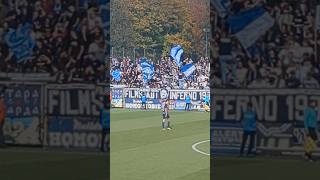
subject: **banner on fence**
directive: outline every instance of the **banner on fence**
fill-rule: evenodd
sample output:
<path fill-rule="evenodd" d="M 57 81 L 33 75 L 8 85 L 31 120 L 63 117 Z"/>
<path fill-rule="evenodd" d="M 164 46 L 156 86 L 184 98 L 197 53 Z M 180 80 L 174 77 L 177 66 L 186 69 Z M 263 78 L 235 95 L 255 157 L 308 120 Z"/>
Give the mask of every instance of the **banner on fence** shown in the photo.
<path fill-rule="evenodd" d="M 243 129 L 242 131 L 241 125 L 237 124 L 219 123 L 220 124 L 215 123 L 214 127 L 211 128 L 211 141 L 213 142 L 211 148 L 211 152 L 214 154 L 239 154 L 242 140 Z"/>
<path fill-rule="evenodd" d="M 111 89 L 112 101 L 111 100 L 112 107 L 121 108 L 123 107 L 123 88 L 113 88 Z"/>
<path fill-rule="evenodd" d="M 185 108 L 185 103 L 186 105 L 185 101 L 179 100 L 175 100 L 174 103 L 175 101 L 174 105 L 175 105 L 174 109 L 179 110 L 184 110 Z"/>
<path fill-rule="evenodd" d="M 99 122 L 100 114 L 100 108 L 102 108 L 103 96 L 105 95 L 104 91 L 105 87 L 103 86 L 82 85 L 75 88 L 73 84 L 69 85 L 56 85 L 48 86 L 47 91 L 47 96 L 48 103 L 47 107 L 48 121 L 48 146 L 53 147 L 75 148 L 80 149 L 90 149 L 95 150 L 100 148 L 101 132 L 102 128 Z"/>
<path fill-rule="evenodd" d="M 39 117 L 35 116 L 31 117 L 8 117 L 5 122 L 4 127 L 5 142 L 8 144 L 25 145 L 41 145 L 42 142 L 40 138 L 41 137 L 39 129 L 40 121 Z"/>
<path fill-rule="evenodd" d="M 320 112 L 320 90 L 289 90 L 285 89 L 279 90 L 275 89 L 263 90 L 251 89 L 241 90 L 227 90 L 216 90 L 213 99 L 212 97 L 213 107 L 213 111 L 211 115 L 213 130 L 212 128 L 213 139 L 216 141 L 212 144 L 217 144 L 217 147 L 212 147 L 227 151 L 233 148 L 239 148 L 241 138 L 242 130 L 240 119 L 242 113 L 246 108 L 248 102 L 251 101 L 257 114 L 257 149 L 261 151 L 278 151 L 282 153 L 299 152 L 303 152 L 303 140 L 304 134 L 303 127 L 304 109 L 306 108 L 309 101 L 314 100 L 318 101 L 318 116 Z"/>
<path fill-rule="evenodd" d="M 42 112 L 41 113 L 42 101 L 42 96 L 41 85 L 31 84 L 23 84 L 15 83 L 17 84 L 8 86 L 6 90 L 4 95 L 6 107 L 6 117 L 4 126 L 4 130 L 5 142 L 9 144 L 32 145 L 41 145 L 40 136 L 40 129 L 39 127 L 41 122 L 40 119 Z"/>
<path fill-rule="evenodd" d="M 53 116 L 48 118 L 48 132 L 49 146 L 54 147 L 72 148 L 85 149 L 96 149 L 100 148 L 101 137 L 101 133 L 102 129 L 99 120 L 99 118 L 95 117 L 86 117 L 64 116 Z"/>
<path fill-rule="evenodd" d="M 200 110 L 203 109 L 201 103 L 202 100 L 205 95 L 209 94 L 209 89 L 208 91 L 204 90 L 177 90 L 155 89 L 150 89 L 130 88 L 125 88 L 123 93 L 124 101 L 124 107 L 127 108 L 141 108 L 141 98 L 143 92 L 147 97 L 148 101 L 147 102 L 147 108 L 150 109 L 161 109 L 161 100 L 164 99 L 168 99 L 170 102 L 169 108 L 171 109 L 180 110 L 184 109 L 185 105 L 185 97 L 189 94 L 191 98 L 192 102 L 192 109 Z"/>

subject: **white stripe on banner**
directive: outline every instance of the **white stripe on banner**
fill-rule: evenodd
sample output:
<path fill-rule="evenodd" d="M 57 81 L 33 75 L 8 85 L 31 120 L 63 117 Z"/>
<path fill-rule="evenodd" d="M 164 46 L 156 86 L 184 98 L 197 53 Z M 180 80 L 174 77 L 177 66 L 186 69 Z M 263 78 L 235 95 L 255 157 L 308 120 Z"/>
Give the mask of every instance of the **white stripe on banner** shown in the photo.
<path fill-rule="evenodd" d="M 175 58 L 177 59 L 175 59 L 178 66 L 180 66 L 182 61 L 181 59 L 183 52 L 184 52 L 182 48 L 177 52 L 177 53 Z"/>
<path fill-rule="evenodd" d="M 243 47 L 248 48 L 254 44 L 256 40 L 258 40 L 262 35 L 266 33 L 267 30 L 273 26 L 274 22 L 273 18 L 266 12 L 264 14 L 249 24 L 243 29 L 237 33 L 236 32 L 236 36 L 239 40 L 243 46 Z"/>

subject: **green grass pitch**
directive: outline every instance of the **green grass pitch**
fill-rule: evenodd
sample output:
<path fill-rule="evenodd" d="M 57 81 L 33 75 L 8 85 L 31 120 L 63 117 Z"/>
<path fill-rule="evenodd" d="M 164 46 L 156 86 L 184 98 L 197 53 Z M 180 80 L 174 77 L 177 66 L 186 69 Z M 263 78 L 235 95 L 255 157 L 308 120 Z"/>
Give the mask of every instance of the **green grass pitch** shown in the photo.
<path fill-rule="evenodd" d="M 108 165 L 109 157 L 104 154 L 95 152 L 85 153 L 71 153 L 52 151 L 46 151 L 39 148 L 18 148 L 8 147 L 8 148 L 0 150 L 0 179 L 3 180 L 105 180 L 109 179 L 109 167 Z"/>
<path fill-rule="evenodd" d="M 112 109 L 111 116 L 111 180 L 210 180 L 210 156 L 197 152 L 192 149 L 192 145 L 198 142 L 204 141 L 209 139 L 209 113 L 203 112 L 184 112 L 170 111 L 172 130 L 167 130 L 163 131 L 161 127 L 162 115 L 160 110 L 138 110 Z M 204 153 L 209 153 L 209 142 L 205 142 L 195 148 Z"/>
<path fill-rule="evenodd" d="M 300 180 L 319 179 L 320 162 L 309 162 L 305 161 L 302 157 L 289 158 L 273 157 L 261 157 L 251 158 L 227 157 L 214 157 L 212 160 L 212 167 L 211 165 L 212 173 L 212 179 L 217 180 L 252 180 Z"/>

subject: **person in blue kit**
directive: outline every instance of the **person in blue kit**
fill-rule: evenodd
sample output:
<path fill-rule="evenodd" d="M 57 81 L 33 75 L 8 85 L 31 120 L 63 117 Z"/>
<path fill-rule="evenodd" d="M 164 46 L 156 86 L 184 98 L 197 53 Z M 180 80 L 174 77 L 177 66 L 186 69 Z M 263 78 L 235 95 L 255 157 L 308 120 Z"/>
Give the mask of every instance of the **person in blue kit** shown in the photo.
<path fill-rule="evenodd" d="M 317 114 L 316 110 L 317 106 L 316 101 L 314 101 L 314 100 L 310 102 L 308 107 L 304 110 L 304 126 L 306 133 L 306 139 L 311 138 L 312 143 L 316 144 L 316 143 L 318 139 L 316 130 L 317 128 Z M 314 148 L 305 148 L 305 158 L 310 161 L 314 161 L 314 160 L 312 156 L 312 151 L 314 151 Z"/>
<path fill-rule="evenodd" d="M 190 95 L 188 93 L 185 99 L 185 103 L 186 103 L 185 107 L 185 111 L 190 111 L 191 101 Z"/>
<path fill-rule="evenodd" d="M 207 94 L 206 94 L 203 99 L 203 101 L 205 109 L 206 112 L 210 112 L 210 96 Z"/>
<path fill-rule="evenodd" d="M 106 96 L 107 97 L 104 97 L 103 107 L 100 110 L 100 124 L 102 128 L 101 135 L 101 143 L 100 147 L 101 151 L 106 152 L 110 151 L 109 150 L 109 143 L 107 143 L 107 149 L 105 145 L 105 140 L 109 137 L 110 131 L 110 114 L 108 106 L 111 103 L 107 100 L 110 99 Z"/>
<path fill-rule="evenodd" d="M 205 104 L 209 106 L 210 106 L 210 96 L 209 95 L 205 95 L 204 100 Z"/>
<path fill-rule="evenodd" d="M 247 110 L 244 112 L 243 112 L 241 120 L 243 121 L 243 135 L 242 142 L 240 150 L 240 156 L 243 156 L 244 150 L 248 137 L 250 137 L 249 148 L 248 146 L 247 156 L 253 155 L 256 154 L 252 152 L 252 150 L 254 147 L 256 131 L 256 122 L 257 116 L 255 111 L 254 110 L 251 102 L 250 101 L 247 105 Z"/>
<path fill-rule="evenodd" d="M 147 101 L 147 97 L 146 97 L 145 93 L 142 93 L 141 100 L 141 109 L 147 109 L 146 105 Z"/>

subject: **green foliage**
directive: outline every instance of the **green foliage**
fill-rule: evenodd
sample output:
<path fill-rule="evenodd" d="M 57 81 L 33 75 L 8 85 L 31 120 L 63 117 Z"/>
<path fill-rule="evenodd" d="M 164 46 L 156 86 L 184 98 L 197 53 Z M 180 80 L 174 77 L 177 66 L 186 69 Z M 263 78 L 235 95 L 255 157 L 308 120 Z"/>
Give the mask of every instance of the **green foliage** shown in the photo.
<path fill-rule="evenodd" d="M 181 45 L 184 50 L 185 54 L 189 55 L 190 54 L 191 46 L 191 42 L 187 40 L 182 37 L 181 33 L 176 33 L 178 34 L 169 35 L 169 34 L 165 36 L 164 47 L 162 56 L 168 56 L 166 55 L 170 54 L 170 49 L 173 44 L 177 44 Z"/>
<path fill-rule="evenodd" d="M 110 29 L 111 41 L 111 45 L 116 49 L 121 50 L 122 47 L 134 47 L 135 44 L 134 39 L 132 35 L 133 35 L 134 30 L 132 22 L 130 18 L 130 12 L 128 12 L 128 4 L 129 0 L 119 0 L 121 1 L 116 0 L 112 0 L 111 3 L 111 25 Z"/>
<path fill-rule="evenodd" d="M 112 5 L 113 12 L 111 22 L 111 29 L 112 45 L 119 48 L 123 47 L 130 48 L 134 47 L 143 48 L 148 48 L 161 49 L 166 56 L 168 51 L 172 44 L 181 44 L 187 54 L 190 54 L 192 49 L 203 55 L 205 43 L 203 29 L 208 24 L 209 18 L 209 4 L 204 0 L 123 0 L 119 1 L 113 0 Z"/>

